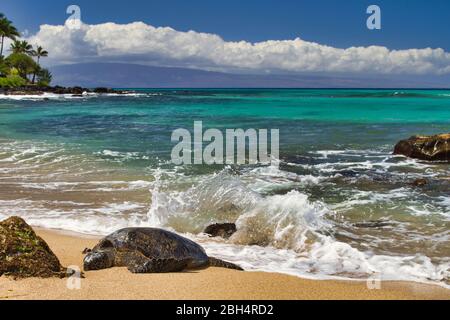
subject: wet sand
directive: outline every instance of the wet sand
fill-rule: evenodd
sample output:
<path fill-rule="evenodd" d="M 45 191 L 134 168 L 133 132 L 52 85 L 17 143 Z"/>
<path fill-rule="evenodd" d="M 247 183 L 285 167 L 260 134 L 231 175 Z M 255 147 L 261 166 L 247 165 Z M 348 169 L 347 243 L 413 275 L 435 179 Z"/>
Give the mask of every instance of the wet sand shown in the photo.
<path fill-rule="evenodd" d="M 80 280 L 80 289 L 68 289 L 77 285 L 76 281 L 64 279 L 28 279 L 15 281 L 4 277 L 0 278 L 0 300 L 14 299 L 39 300 L 43 299 L 60 300 L 88 300 L 92 299 L 121 300 L 127 299 L 140 300 L 187 300 L 191 299 L 218 300 L 228 300 L 239 299 L 246 300 L 265 299 L 269 300 L 318 299 L 356 299 L 360 300 L 375 299 L 450 299 L 450 290 L 438 286 L 404 282 L 381 282 L 381 290 L 368 290 L 366 282 L 306 280 L 287 275 L 256 272 L 243 272 L 214 268 L 205 270 L 170 274 L 148 274 L 140 275 L 132 274 L 124 268 L 112 269 L 85 273 L 85 278 Z M 85 247 L 89 248 L 96 244 L 97 239 L 73 234 L 67 234 L 55 231 L 37 229 L 38 234 L 46 240 L 64 266 L 81 266 L 83 257 L 82 252 Z"/>

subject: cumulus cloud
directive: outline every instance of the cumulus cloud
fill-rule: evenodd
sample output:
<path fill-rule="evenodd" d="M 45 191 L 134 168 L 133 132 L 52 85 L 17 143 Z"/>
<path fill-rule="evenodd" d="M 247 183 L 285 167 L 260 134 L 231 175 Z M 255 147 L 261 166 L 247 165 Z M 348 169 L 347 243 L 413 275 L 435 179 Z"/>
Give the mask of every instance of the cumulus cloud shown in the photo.
<path fill-rule="evenodd" d="M 42 25 L 37 33 L 27 38 L 31 43 L 42 45 L 51 52 L 50 64 L 74 63 L 88 61 L 132 62 L 151 65 L 190 67 L 210 70 L 268 72 L 328 72 L 398 74 L 450 74 L 450 54 L 439 48 L 412 49 L 406 50 L 390 50 L 383 46 L 353 47 L 343 49 L 306 41 L 299 38 L 292 40 L 272 40 L 255 43 L 245 41 L 235 42 L 225 41 L 218 35 L 192 31 L 181 32 L 168 27 L 155 27 L 138 21 L 128 24 L 105 23 L 95 25 L 81 24 L 80 29 L 72 29 L 67 25 Z"/>

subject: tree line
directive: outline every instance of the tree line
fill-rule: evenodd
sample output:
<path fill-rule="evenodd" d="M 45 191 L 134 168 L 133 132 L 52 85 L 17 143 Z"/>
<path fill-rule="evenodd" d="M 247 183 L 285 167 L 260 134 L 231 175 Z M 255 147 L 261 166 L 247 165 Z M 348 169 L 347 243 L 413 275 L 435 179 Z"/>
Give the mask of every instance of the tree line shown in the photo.
<path fill-rule="evenodd" d="M 20 40 L 20 34 L 12 22 L 2 13 L 0 13 L 0 87 L 18 87 L 27 85 L 40 86 L 49 86 L 52 80 L 52 75 L 50 71 L 40 65 L 41 58 L 48 57 L 49 53 L 44 48 L 40 46 L 33 47 L 31 44 L 24 40 Z M 9 49 L 5 48 L 6 39 L 10 39 L 12 42 Z M 4 55 L 5 51 L 9 53 L 7 56 Z"/>

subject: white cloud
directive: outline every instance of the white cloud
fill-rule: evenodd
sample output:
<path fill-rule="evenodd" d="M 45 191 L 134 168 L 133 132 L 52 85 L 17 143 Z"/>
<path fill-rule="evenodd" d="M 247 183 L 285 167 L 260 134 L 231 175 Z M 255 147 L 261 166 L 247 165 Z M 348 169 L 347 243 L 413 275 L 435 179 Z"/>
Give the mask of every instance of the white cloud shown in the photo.
<path fill-rule="evenodd" d="M 151 65 L 193 67 L 210 70 L 270 72 L 340 72 L 398 74 L 450 74 L 450 54 L 439 48 L 435 49 L 427 48 L 423 49 L 393 50 L 381 46 L 357 47 L 341 49 L 299 39 L 278 41 L 271 40 L 257 43 L 252 43 L 244 41 L 236 42 L 225 41 L 218 35 L 192 31 L 182 32 L 169 28 L 156 28 L 141 21 L 124 25 L 112 23 L 93 25 L 82 24 L 80 29 L 74 30 L 66 26 L 42 25 L 39 31 L 26 39 L 32 43 L 42 45 L 50 51 L 49 63 L 54 64 L 72 63 L 86 61 L 110 61 L 133 62 Z"/>

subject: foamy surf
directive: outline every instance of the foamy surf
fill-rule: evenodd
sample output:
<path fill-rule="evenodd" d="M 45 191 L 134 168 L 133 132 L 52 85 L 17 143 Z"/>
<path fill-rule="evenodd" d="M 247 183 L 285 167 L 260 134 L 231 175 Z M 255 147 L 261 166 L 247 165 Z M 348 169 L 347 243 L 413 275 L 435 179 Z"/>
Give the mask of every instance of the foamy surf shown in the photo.
<path fill-rule="evenodd" d="M 310 201 L 308 196 L 297 191 L 292 191 L 284 195 L 263 196 L 241 182 L 263 168 L 250 171 L 237 181 L 233 177 L 229 177 L 226 171 L 205 180 L 184 192 L 165 192 L 161 190 L 162 183 L 157 183 L 156 191 L 152 193 L 154 198 L 149 213 L 149 225 L 166 228 L 189 235 L 203 244 L 210 254 L 241 264 L 248 270 L 278 272 L 316 279 L 366 279 L 374 277 L 384 280 L 402 280 L 435 283 L 448 287 L 450 264 L 447 258 L 434 260 L 422 254 L 410 255 L 397 255 L 377 254 L 372 250 L 363 250 L 338 240 L 333 235 L 339 230 L 336 225 L 336 220 L 331 219 L 338 214 L 319 201 Z M 236 221 L 238 232 L 227 241 L 213 240 L 197 234 L 206 223 L 213 222 L 214 218 L 220 221 Z M 385 195 L 372 200 L 373 202 L 391 200 Z M 266 174 L 273 174 L 276 168 L 267 168 Z M 449 237 L 443 234 L 440 241 L 448 241 Z M 404 196 L 399 189 L 397 197 Z M 217 211 L 219 203 L 224 206 Z"/>
<path fill-rule="evenodd" d="M 350 161 L 344 164 L 328 162 L 310 166 L 310 171 L 301 173 L 287 171 L 278 166 L 227 168 L 211 174 L 187 175 L 183 168 L 160 165 L 148 170 L 148 180 L 95 180 L 89 177 L 92 173 L 86 169 L 73 181 L 41 181 L 44 173 L 71 180 L 72 169 L 79 165 L 79 155 L 67 153 L 61 144 L 4 143 L 2 148 L 4 156 L 0 158 L 4 175 L 0 180 L 1 185 L 19 189 L 26 193 L 41 195 L 42 199 L 31 200 L 26 197 L 0 201 L 0 219 L 8 217 L 10 212 L 23 217 L 34 226 L 71 231 L 91 235 L 106 235 L 124 227 L 161 227 L 180 233 L 200 242 L 210 254 L 239 264 L 250 271 L 277 272 L 314 279 L 349 279 L 362 280 L 375 277 L 385 280 L 403 280 L 434 283 L 449 287 L 449 258 L 429 257 L 418 252 L 412 255 L 384 249 L 384 243 L 397 233 L 406 235 L 409 222 L 400 220 L 386 221 L 385 236 L 374 230 L 358 230 L 344 215 L 355 212 L 355 208 L 397 206 L 404 201 L 404 211 L 410 216 L 427 218 L 440 213 L 447 220 L 448 198 L 439 195 L 435 205 L 441 204 L 445 209 L 440 210 L 420 202 L 421 193 L 408 187 L 402 187 L 384 192 L 348 188 L 344 199 L 332 204 L 313 198 L 305 192 L 343 178 L 340 174 L 345 166 L 367 170 L 382 170 L 387 171 L 410 166 L 411 160 L 390 163 L 391 156 L 380 153 L 373 154 L 372 160 Z M 83 157 L 88 167 L 111 162 L 126 162 L 133 158 L 142 158 L 138 153 L 105 150 L 94 154 L 92 159 Z M 211 239 L 202 234 L 204 227 L 214 222 L 236 222 L 239 231 L 228 240 Z M 344 152 L 325 151 L 317 153 L 322 160 L 330 161 L 336 155 L 354 157 L 359 153 L 348 150 Z M 146 195 L 143 203 L 141 195 L 134 200 L 112 201 L 108 195 L 121 193 Z M 450 237 L 443 226 L 440 233 L 434 228 L 434 240 L 445 244 Z M 423 241 L 427 235 L 411 234 L 401 242 Z M 49 192 L 62 195 L 61 201 L 42 196 Z M 63 200 L 71 195 L 96 194 L 91 198 L 83 195 L 81 199 Z M 48 165 L 65 168 L 58 173 L 47 171 Z M 35 173 L 23 181 L 22 172 Z M 108 196 L 106 201 L 97 201 L 102 194 Z M 421 169 L 426 171 L 430 165 L 423 163 Z"/>
<path fill-rule="evenodd" d="M 278 272 L 318 279 L 334 278 L 364 280 L 375 276 L 384 279 L 428 282 L 448 286 L 450 233 L 449 166 L 414 160 L 392 154 L 393 143 L 415 133 L 431 134 L 448 130 L 445 100 L 425 97 L 448 92 L 425 92 L 415 105 L 416 94 L 404 89 L 403 99 L 394 98 L 398 109 L 392 109 L 392 92 L 365 92 L 258 91 L 254 94 L 249 91 L 148 91 L 138 98 L 116 98 L 106 95 L 43 99 L 30 103 L 2 99 L 0 133 L 6 139 L 0 139 L 0 218 L 18 214 L 35 226 L 73 231 L 86 234 L 105 235 L 120 228 L 132 226 L 155 226 L 172 230 L 201 242 L 210 254 L 241 264 L 248 270 Z M 183 127 L 191 128 L 194 116 L 204 120 L 209 127 L 238 125 L 244 128 L 280 128 L 282 161 L 279 166 L 233 166 L 228 168 L 205 166 L 172 166 L 168 157 L 171 150 L 170 138 L 172 130 Z M 219 222 L 236 222 L 239 231 L 230 239 L 212 239 L 202 234 L 207 225 Z M 428 183 L 421 187 L 414 186 L 414 179 L 425 179 Z"/>
<path fill-rule="evenodd" d="M 126 93 L 102 93 L 84 92 L 80 95 L 74 94 L 61 94 L 49 93 L 45 92 L 41 94 L 0 94 L 0 100 L 7 101 L 40 101 L 55 100 L 53 101 L 62 100 L 76 100 L 93 98 L 110 97 L 115 97 L 113 98 L 122 97 L 137 98 L 150 97 L 155 96 L 155 94 L 141 93 L 132 92 Z"/>

